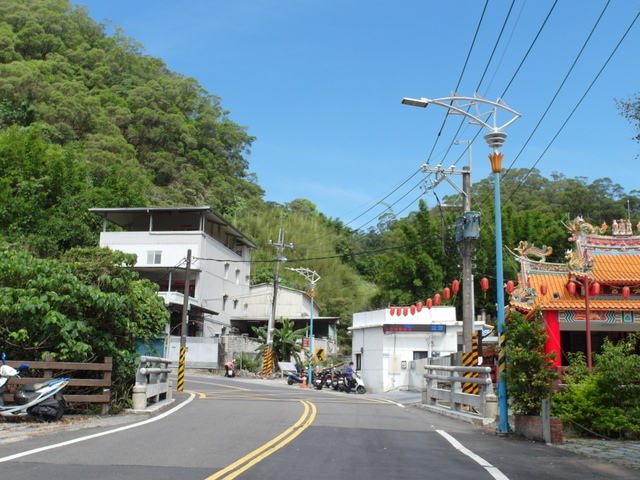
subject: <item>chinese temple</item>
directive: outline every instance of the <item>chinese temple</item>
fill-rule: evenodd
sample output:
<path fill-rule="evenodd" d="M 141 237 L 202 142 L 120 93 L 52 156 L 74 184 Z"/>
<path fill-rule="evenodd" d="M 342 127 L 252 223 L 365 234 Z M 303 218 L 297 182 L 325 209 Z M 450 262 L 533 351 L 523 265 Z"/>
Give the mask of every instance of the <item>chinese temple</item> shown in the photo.
<path fill-rule="evenodd" d="M 518 282 L 510 295 L 509 307 L 532 317 L 538 310 L 541 314 L 549 337 L 546 346 L 546 353 L 555 352 L 555 366 L 568 364 L 566 353 L 581 351 L 598 353 L 605 338 L 612 340 L 622 339 L 632 332 L 640 331 L 640 235 L 633 235 L 631 222 L 624 220 L 613 221 L 610 235 L 605 235 L 609 229 L 606 223 L 596 228 L 579 217 L 567 226 L 571 236 L 569 240 L 575 244 L 575 248 L 565 253 L 566 263 L 550 263 L 545 261 L 552 252 L 551 248 L 544 246 L 540 248 L 521 241 L 514 254 L 521 267 Z M 640 223 L 635 227 L 640 230 Z"/>

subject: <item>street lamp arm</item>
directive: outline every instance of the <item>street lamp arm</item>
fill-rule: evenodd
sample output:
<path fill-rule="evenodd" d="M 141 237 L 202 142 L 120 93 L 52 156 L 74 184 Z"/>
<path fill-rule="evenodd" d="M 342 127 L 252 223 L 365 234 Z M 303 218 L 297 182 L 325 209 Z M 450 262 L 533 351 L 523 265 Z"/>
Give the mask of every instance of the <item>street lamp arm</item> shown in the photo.
<path fill-rule="evenodd" d="M 304 267 L 298 268 L 293 268 L 285 267 L 285 269 L 296 272 L 305 277 L 311 284 L 314 289 L 316 284 L 321 279 L 320 275 L 316 272 Z"/>
<path fill-rule="evenodd" d="M 403 98 L 401 103 L 407 105 L 425 108 L 430 104 L 441 106 L 450 110 L 452 114 L 459 114 L 470 118 L 472 124 L 482 126 L 494 132 L 498 132 L 505 128 L 519 118 L 520 114 L 509 107 L 500 99 L 494 102 L 483 98 L 477 95 L 470 97 L 459 96 L 454 94 L 454 96 L 435 99 L 424 98 L 419 99 Z M 497 109 L 503 110 L 513 115 L 509 121 L 500 127 L 495 126 L 495 122 Z M 481 117 L 490 115 L 494 114 L 494 125 L 493 127 L 481 119 Z M 485 104 L 494 108 L 486 113 L 480 113 L 478 104 Z M 477 112 L 475 115 L 468 112 L 464 109 L 471 106 L 475 106 Z M 468 102 L 463 104 L 460 102 Z"/>

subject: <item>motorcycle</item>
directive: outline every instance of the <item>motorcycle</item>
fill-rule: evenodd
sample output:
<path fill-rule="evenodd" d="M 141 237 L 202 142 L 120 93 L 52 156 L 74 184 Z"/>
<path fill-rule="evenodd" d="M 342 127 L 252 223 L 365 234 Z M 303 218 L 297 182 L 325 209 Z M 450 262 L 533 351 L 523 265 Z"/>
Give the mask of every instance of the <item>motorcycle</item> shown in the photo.
<path fill-rule="evenodd" d="M 299 373 L 291 372 L 285 372 L 288 377 L 287 381 L 288 385 L 292 385 L 295 383 L 302 383 L 306 381 L 307 377 L 306 373 L 302 372 L 298 374 Z"/>
<path fill-rule="evenodd" d="M 363 380 L 358 372 L 352 372 L 352 379 L 345 379 L 345 387 L 344 391 L 347 393 L 354 391 L 358 394 L 365 394 L 366 390 Z"/>
<path fill-rule="evenodd" d="M 335 390 L 343 391 L 345 386 L 345 381 L 344 374 L 342 371 L 338 370 L 334 370 L 332 376 L 332 388 Z"/>
<path fill-rule="evenodd" d="M 23 364 L 16 369 L 6 364 L 6 355 L 2 353 L 2 366 L 0 366 L 0 415 L 8 417 L 15 416 L 31 416 L 40 421 L 50 422 L 59 420 L 63 415 L 67 404 L 62 394 L 58 395 L 69 382 L 70 378 L 48 379 L 38 383 L 26 384 L 14 393 L 15 405 L 4 405 L 3 394 L 9 391 L 8 382 L 11 378 L 20 378 L 20 374 L 29 369 L 29 365 Z"/>
<path fill-rule="evenodd" d="M 321 390 L 324 386 L 331 387 L 331 369 L 326 368 L 321 371 L 315 375 L 314 380 L 314 385 L 317 390 Z"/>
<path fill-rule="evenodd" d="M 235 363 L 233 361 L 225 363 L 225 377 L 235 377 L 236 375 L 235 367 Z"/>

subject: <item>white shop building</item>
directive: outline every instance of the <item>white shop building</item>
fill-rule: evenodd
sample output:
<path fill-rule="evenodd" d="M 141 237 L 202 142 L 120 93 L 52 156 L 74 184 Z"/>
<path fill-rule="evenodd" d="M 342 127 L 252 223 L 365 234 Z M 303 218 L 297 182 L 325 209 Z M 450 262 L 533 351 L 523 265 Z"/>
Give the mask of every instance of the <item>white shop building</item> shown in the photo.
<path fill-rule="evenodd" d="M 424 365 L 433 359 L 448 356 L 457 352 L 462 332 L 462 321 L 456 321 L 456 309 L 451 306 L 435 306 L 431 308 L 411 309 L 390 308 L 354 314 L 352 325 L 349 329 L 352 334 L 352 354 L 356 370 L 360 371 L 368 392 L 379 393 L 397 389 L 420 391 L 424 383 Z M 475 322 L 473 331 L 482 330 L 483 322 Z"/>

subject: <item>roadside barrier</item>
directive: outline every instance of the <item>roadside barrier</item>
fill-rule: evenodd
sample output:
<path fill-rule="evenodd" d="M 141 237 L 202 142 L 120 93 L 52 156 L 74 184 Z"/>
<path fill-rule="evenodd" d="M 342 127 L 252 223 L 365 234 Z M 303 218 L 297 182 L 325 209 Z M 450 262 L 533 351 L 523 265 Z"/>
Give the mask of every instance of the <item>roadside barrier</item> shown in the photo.
<path fill-rule="evenodd" d="M 134 410 L 145 410 L 150 404 L 154 404 L 164 400 L 170 400 L 172 397 L 172 385 L 168 378 L 168 374 L 172 372 L 168 365 L 172 363 L 170 359 L 157 357 L 141 356 L 136 374 L 136 383 L 133 388 L 132 405 Z"/>
<path fill-rule="evenodd" d="M 95 403 L 101 404 L 101 415 L 108 413 L 110 406 L 111 377 L 113 365 L 111 357 L 105 357 L 103 363 L 59 362 L 53 362 L 53 355 L 47 355 L 44 361 L 7 361 L 6 363 L 15 368 L 24 362 L 30 365 L 30 372 L 23 377 L 10 379 L 9 384 L 23 384 L 39 383 L 45 380 L 62 376 L 71 377 L 67 388 L 62 392 L 67 402 L 80 404 Z M 13 394 L 5 392 L 4 401 L 13 402 Z M 34 372 L 38 372 L 42 375 L 38 377 L 28 376 Z M 80 389 L 83 393 L 72 393 Z M 95 378 L 99 375 L 103 378 Z M 79 389 L 70 387 L 82 387 Z M 84 393 L 93 391 L 96 393 Z"/>
<path fill-rule="evenodd" d="M 422 389 L 422 402 L 425 408 L 483 425 L 494 423 L 497 416 L 497 397 L 494 393 L 490 375 L 491 371 L 490 367 L 441 366 L 435 365 L 425 365 L 426 388 Z M 479 388 L 477 394 L 463 393 L 463 384 L 476 384 Z M 464 374 L 474 374 L 478 377 L 465 377 Z"/>

